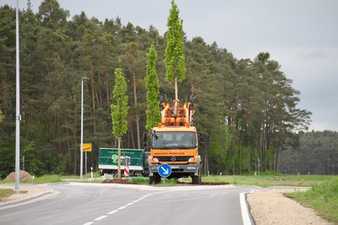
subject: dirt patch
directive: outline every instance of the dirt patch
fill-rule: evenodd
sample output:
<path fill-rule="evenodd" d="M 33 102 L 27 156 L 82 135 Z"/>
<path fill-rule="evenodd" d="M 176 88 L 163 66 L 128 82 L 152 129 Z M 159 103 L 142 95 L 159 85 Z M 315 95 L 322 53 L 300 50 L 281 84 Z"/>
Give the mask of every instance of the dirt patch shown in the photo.
<path fill-rule="evenodd" d="M 20 181 L 23 182 L 32 182 L 33 178 L 27 171 L 21 170 L 20 173 Z M 15 172 L 11 172 L 5 179 L 4 182 L 15 182 L 16 178 L 16 174 Z"/>
<path fill-rule="evenodd" d="M 202 182 L 199 184 L 196 185 L 206 185 L 210 186 L 215 185 L 228 185 L 231 183 L 227 182 Z M 178 179 L 177 184 L 184 185 L 192 185 L 191 182 L 188 182 L 180 181 Z"/>
<path fill-rule="evenodd" d="M 21 183 L 19 192 L 14 192 L 13 187 L 12 185 L 4 184 L 5 185 L 0 185 L 0 191 L 3 190 L 9 189 L 13 192 L 8 196 L 1 199 L 0 200 L 0 209 L 3 204 L 14 203 L 22 201 L 32 199 L 30 198 L 35 198 L 44 194 L 53 193 L 53 189 L 49 188 L 48 186 L 43 184 L 41 185 L 30 185 L 22 184 Z"/>
<path fill-rule="evenodd" d="M 257 225 L 333 225 L 316 215 L 315 211 L 309 208 L 304 207 L 295 201 L 284 196 L 284 194 L 275 190 L 271 190 L 267 191 L 261 191 L 249 194 L 248 197 L 248 201 L 250 208 L 251 213 Z"/>
<path fill-rule="evenodd" d="M 101 182 L 104 183 L 110 183 L 125 184 L 130 184 L 128 180 L 126 179 L 122 179 L 115 178 L 111 179 L 106 179 Z"/>
<path fill-rule="evenodd" d="M 7 189 L 9 188 L 4 189 L 0 188 L 0 201 L 1 203 L 2 199 L 5 199 L 15 193 L 14 192 L 12 189 Z"/>

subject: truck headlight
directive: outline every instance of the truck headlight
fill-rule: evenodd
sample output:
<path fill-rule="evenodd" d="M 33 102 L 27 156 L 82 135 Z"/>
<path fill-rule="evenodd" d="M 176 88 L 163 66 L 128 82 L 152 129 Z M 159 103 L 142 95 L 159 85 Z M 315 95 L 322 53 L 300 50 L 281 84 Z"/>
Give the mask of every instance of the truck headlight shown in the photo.
<path fill-rule="evenodd" d="M 148 158 L 148 163 L 151 164 L 158 164 L 159 162 L 158 158 L 157 158 L 150 156 Z"/>
<path fill-rule="evenodd" d="M 197 161 L 195 157 L 190 157 L 192 158 L 189 158 L 188 162 L 191 163 L 196 163 L 196 161 Z"/>
<path fill-rule="evenodd" d="M 159 162 L 158 158 L 152 158 L 152 163 L 159 163 Z"/>

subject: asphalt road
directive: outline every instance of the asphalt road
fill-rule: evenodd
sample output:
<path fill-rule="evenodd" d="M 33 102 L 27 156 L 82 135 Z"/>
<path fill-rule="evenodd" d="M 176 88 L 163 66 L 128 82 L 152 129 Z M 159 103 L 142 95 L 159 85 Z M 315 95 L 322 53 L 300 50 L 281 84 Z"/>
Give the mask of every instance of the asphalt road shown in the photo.
<path fill-rule="evenodd" d="M 159 187 L 137 186 L 132 185 L 90 184 L 59 184 L 51 187 L 59 193 L 51 197 L 39 200 L 35 202 L 6 209 L 0 209 L 0 225 L 111 225 L 183 225 L 187 224 L 202 225 L 243 225 L 242 219 L 239 193 L 248 190 L 233 186 L 191 186 Z"/>

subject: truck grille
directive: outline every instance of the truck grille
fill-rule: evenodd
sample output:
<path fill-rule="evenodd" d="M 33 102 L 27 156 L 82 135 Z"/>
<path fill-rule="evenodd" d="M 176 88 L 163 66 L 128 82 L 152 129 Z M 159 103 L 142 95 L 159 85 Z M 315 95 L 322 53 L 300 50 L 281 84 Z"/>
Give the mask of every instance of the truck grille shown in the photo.
<path fill-rule="evenodd" d="M 155 158 L 159 158 L 157 159 L 161 162 L 172 162 L 177 161 L 175 162 L 179 161 L 180 162 L 187 161 L 193 156 L 158 156 Z"/>

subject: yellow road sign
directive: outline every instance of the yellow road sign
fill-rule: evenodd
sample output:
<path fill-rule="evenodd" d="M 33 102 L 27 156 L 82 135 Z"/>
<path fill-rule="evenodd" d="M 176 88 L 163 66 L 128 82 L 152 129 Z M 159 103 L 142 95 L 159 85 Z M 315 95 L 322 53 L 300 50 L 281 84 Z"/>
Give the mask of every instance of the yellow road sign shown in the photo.
<path fill-rule="evenodd" d="M 83 152 L 91 152 L 92 150 L 92 144 L 90 143 L 84 143 L 82 147 Z"/>

